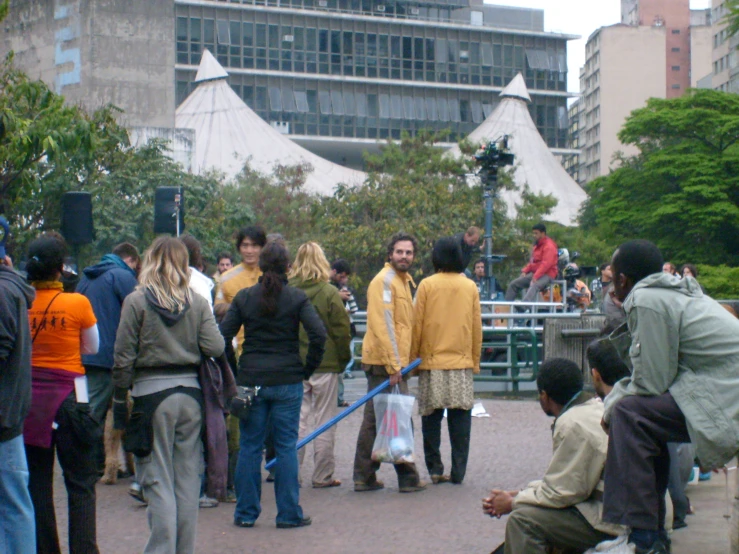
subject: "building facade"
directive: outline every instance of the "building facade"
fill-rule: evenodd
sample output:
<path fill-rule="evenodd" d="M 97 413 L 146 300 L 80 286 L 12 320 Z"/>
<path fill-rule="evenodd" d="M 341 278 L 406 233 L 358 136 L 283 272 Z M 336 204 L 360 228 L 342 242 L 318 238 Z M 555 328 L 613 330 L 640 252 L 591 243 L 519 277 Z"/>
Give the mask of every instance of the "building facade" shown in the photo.
<path fill-rule="evenodd" d="M 599 29 L 590 36 L 586 45 L 586 62 L 581 72 L 581 98 L 578 108 L 579 115 L 577 135 L 569 137 L 571 144 L 577 143 L 581 150 L 577 160 L 569 162 L 571 175 L 577 174 L 577 180 L 582 184 L 606 174 L 619 165 L 618 155 L 634 155 L 637 149 L 620 143 L 617 136 L 627 118 L 633 110 L 643 107 L 649 98 L 673 98 L 682 94 L 692 85 L 696 85 L 710 62 L 711 50 L 706 46 L 711 32 L 710 20 L 711 14 L 705 10 L 690 10 L 689 0 L 622 0 L 622 23 Z"/>
<path fill-rule="evenodd" d="M 445 140 L 452 143 L 475 129 L 494 109 L 499 91 L 520 71 L 524 75 L 534 100 L 530 111 L 549 147 L 566 149 L 566 72 L 567 37 L 543 32 L 543 12 L 469 4 L 459 0 L 439 0 L 423 3 L 389 0 L 258 0 L 240 3 L 175 0 L 177 50 L 175 71 L 177 101 L 183 100 L 190 91 L 202 50 L 211 49 L 229 74 L 229 83 L 254 111 L 299 144 L 335 162 L 359 166 L 363 150 L 375 148 L 378 140 L 399 139 L 403 131 L 413 134 L 422 129 L 448 130 Z"/>
<path fill-rule="evenodd" d="M 456 141 L 477 127 L 494 108 L 501 90 L 520 71 L 532 95 L 531 114 L 547 144 L 554 149 L 567 148 L 567 41 L 577 37 L 544 32 L 543 11 L 483 5 L 480 0 L 40 0 L 31 2 L 13 0 L 2 49 L 17 51 L 17 63 L 33 77 L 42 77 L 73 101 L 92 109 L 111 102 L 125 109 L 124 122 L 131 125 L 173 126 L 175 108 L 194 88 L 193 82 L 203 50 L 209 49 L 229 73 L 229 84 L 262 118 L 300 144 L 332 161 L 359 166 L 363 150 L 377 146 L 377 140 L 400 138 L 403 131 L 413 134 L 422 129 L 447 130 L 446 141 Z"/>
<path fill-rule="evenodd" d="M 713 23 L 712 34 L 712 70 L 709 77 L 701 82 L 702 88 L 710 88 L 726 92 L 739 93 L 739 58 L 736 51 L 739 46 L 739 36 L 729 37 L 725 18 L 728 13 L 727 0 L 712 0 L 712 19 Z"/>

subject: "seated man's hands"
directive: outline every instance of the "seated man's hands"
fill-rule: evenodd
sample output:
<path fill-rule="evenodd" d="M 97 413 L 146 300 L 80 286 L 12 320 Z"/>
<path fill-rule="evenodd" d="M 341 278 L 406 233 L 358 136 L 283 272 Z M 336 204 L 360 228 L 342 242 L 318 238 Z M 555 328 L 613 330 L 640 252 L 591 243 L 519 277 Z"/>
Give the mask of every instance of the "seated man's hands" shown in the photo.
<path fill-rule="evenodd" d="M 509 514 L 513 508 L 513 501 L 518 492 L 519 491 L 504 491 L 495 489 L 491 491 L 491 493 L 489 497 L 483 499 L 483 512 L 492 517 L 500 518 L 501 516 Z"/>

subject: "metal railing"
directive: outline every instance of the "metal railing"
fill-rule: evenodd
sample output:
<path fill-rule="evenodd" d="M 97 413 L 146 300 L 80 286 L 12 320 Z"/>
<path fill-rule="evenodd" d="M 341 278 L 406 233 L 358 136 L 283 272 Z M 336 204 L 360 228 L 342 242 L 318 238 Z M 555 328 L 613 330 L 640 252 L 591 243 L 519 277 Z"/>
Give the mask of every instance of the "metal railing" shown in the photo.
<path fill-rule="evenodd" d="M 543 345 L 543 328 L 542 321 L 546 319 L 578 319 L 582 317 L 581 313 L 564 312 L 565 304 L 561 302 L 507 302 L 481 301 L 483 332 L 482 354 L 480 366 L 482 372 L 473 378 L 478 382 L 495 382 L 510 383 L 514 393 L 518 392 L 520 382 L 533 382 L 537 379 Z M 359 336 L 353 340 L 353 358 L 357 365 L 361 360 L 362 338 L 366 330 L 366 312 L 358 312 L 352 315 Z M 497 306 L 511 310 L 510 312 L 496 313 Z"/>

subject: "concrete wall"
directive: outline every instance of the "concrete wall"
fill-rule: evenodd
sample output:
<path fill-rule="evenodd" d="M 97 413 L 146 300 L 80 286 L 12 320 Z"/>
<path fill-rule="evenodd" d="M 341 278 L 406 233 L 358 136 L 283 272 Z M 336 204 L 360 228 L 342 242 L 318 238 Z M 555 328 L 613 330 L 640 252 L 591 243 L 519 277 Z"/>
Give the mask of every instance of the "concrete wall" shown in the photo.
<path fill-rule="evenodd" d="M 712 74 L 713 68 L 712 64 L 713 40 L 713 33 L 711 25 L 707 26 L 695 26 L 690 28 L 691 46 L 691 88 L 698 88 L 698 81 Z"/>
<path fill-rule="evenodd" d="M 184 171 L 192 172 L 195 149 L 195 130 L 191 129 L 179 129 L 156 127 L 133 127 L 129 129 L 129 136 L 130 142 L 133 147 L 140 147 L 146 145 L 151 139 L 159 139 L 167 142 L 168 151 L 166 153 L 170 158 L 181 165 Z"/>
<path fill-rule="evenodd" d="M 12 0 L 9 18 L 5 21 L 0 48 L 0 54 L 5 55 L 12 49 L 16 54 L 16 64 L 33 78 L 41 78 L 71 103 L 77 103 L 92 111 L 110 102 L 125 110 L 119 120 L 126 125 L 174 126 L 174 6 L 172 0 L 36 0 L 30 1 Z"/>
<path fill-rule="evenodd" d="M 666 72 L 665 27 L 639 27 L 616 26 L 602 29 L 600 51 L 601 69 L 600 84 L 601 88 L 600 105 L 601 174 L 606 175 L 613 166 L 612 157 L 618 150 L 630 155 L 637 153 L 634 147 L 626 147 L 619 142 L 617 136 L 625 121 L 632 111 L 645 106 L 647 99 L 653 97 L 664 98 L 666 89 Z"/>

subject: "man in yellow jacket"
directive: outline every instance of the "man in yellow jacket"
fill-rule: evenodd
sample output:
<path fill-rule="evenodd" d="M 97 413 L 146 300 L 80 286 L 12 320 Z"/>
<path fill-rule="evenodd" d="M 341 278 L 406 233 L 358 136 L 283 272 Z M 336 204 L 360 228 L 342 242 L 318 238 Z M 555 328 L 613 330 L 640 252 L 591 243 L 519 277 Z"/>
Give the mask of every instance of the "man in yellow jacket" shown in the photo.
<path fill-rule="evenodd" d="M 410 286 L 413 281 L 408 271 L 414 259 L 417 248 L 416 238 L 403 232 L 394 234 L 387 247 L 388 263 L 372 280 L 367 290 L 367 330 L 363 339 L 362 366 L 368 380 L 368 392 L 390 377 L 390 386 L 399 385 L 400 393 L 407 394 L 408 388 L 400 373 L 401 369 L 409 363 L 413 317 L 413 302 Z M 354 491 L 361 492 L 383 489 L 384 484 L 375 477 L 381 463 L 372 461 L 371 454 L 377 432 L 373 401 L 365 403 L 364 415 L 357 441 L 354 465 Z M 424 489 L 426 485 L 420 481 L 415 464 L 402 463 L 394 466 L 397 474 L 400 492 L 416 492 Z"/>

